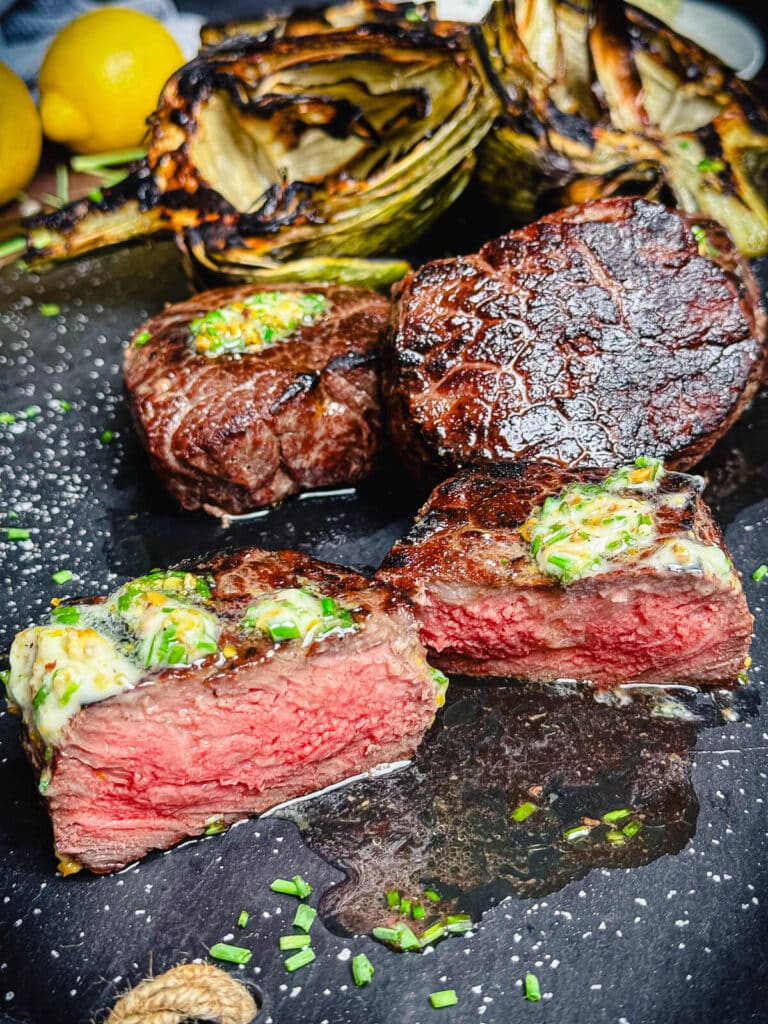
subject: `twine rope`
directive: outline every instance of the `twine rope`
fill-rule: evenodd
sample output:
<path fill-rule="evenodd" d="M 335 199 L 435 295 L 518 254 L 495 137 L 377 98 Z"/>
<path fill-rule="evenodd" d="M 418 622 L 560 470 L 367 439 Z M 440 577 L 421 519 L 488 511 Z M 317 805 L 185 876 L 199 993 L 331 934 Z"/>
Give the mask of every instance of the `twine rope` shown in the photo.
<path fill-rule="evenodd" d="M 175 967 L 156 977 L 143 980 L 133 989 L 121 997 L 112 1010 L 105 1024 L 177 1024 L 196 1019 L 225 1024 L 251 1024 L 259 1009 L 251 994 L 242 984 L 220 969 L 207 964 L 184 964 Z"/>

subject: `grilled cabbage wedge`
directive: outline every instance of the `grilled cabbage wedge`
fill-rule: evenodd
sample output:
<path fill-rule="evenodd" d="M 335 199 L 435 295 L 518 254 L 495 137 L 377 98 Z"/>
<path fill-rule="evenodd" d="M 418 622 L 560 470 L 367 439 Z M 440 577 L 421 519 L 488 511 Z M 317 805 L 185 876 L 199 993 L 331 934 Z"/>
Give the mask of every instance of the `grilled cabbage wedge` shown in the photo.
<path fill-rule="evenodd" d="M 185 253 L 212 275 L 273 282 L 285 279 L 332 280 L 348 283 L 387 283 L 405 274 L 408 265 L 399 260 L 371 264 L 365 256 L 401 251 L 431 225 L 467 185 L 474 167 L 476 150 L 500 106 L 474 50 L 473 34 L 464 26 L 441 36 L 424 27 L 418 32 L 383 23 L 301 37 L 239 37 L 204 52 L 169 79 L 150 123 L 147 158 L 117 189 L 104 191 L 101 202 L 84 201 L 29 224 L 32 247 L 25 259 L 69 256 L 101 244 L 165 228 L 175 232 Z"/>
<path fill-rule="evenodd" d="M 689 212 L 705 212 L 725 225 L 745 256 L 768 253 L 768 113 L 755 94 L 716 59 L 638 8 L 599 0 L 497 0 L 479 27 L 435 20 L 433 4 L 402 5 L 382 0 L 354 0 L 344 5 L 256 21 L 204 27 L 202 53 L 169 80 L 150 123 L 147 159 L 98 202 L 84 200 L 29 222 L 28 262 L 70 256 L 102 245 L 161 230 L 174 231 L 189 269 L 201 271 L 203 279 L 278 282 L 295 279 L 381 285 L 401 277 L 407 266 L 400 260 L 371 261 L 366 257 L 402 252 L 453 202 L 474 172 L 489 198 L 506 208 L 511 222 L 532 220 L 548 207 L 626 192 L 667 200 Z"/>

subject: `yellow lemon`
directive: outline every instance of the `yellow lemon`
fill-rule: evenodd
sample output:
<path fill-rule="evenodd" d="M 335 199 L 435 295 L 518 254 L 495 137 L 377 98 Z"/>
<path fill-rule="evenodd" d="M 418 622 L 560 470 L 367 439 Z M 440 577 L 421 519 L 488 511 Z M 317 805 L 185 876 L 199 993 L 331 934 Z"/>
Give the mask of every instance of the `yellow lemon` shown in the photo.
<path fill-rule="evenodd" d="M 41 152 L 42 138 L 40 119 L 37 109 L 23 81 L 5 64 L 0 63 L 0 205 L 6 203 L 25 187 L 37 169 Z"/>
<path fill-rule="evenodd" d="M 177 42 L 156 19 L 136 11 L 118 8 L 103 8 L 76 18 L 56 36 L 46 54 L 39 73 L 40 107 L 45 135 L 80 153 L 92 153 L 138 146 L 144 137 L 147 118 L 155 108 L 162 88 L 169 76 L 185 61 Z"/>

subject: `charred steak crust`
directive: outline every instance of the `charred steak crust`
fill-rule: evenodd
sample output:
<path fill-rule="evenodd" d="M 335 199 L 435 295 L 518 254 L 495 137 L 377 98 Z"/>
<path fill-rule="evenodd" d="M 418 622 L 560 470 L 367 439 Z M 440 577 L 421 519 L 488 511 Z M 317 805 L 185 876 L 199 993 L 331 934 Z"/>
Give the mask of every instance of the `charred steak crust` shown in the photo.
<path fill-rule="evenodd" d="M 296 331 L 289 340 L 240 357 L 198 355 L 188 344 L 189 323 L 199 316 L 258 292 L 279 291 L 287 288 L 253 286 L 215 289 L 169 307 L 139 327 L 127 349 L 124 362 L 125 384 L 134 421 L 158 477 L 185 509 L 203 508 L 214 514 L 238 514 L 277 502 L 304 489 L 357 482 L 370 472 L 379 446 L 381 430 L 379 348 L 389 310 L 389 301 L 374 291 L 340 286 L 290 285 L 290 291 L 323 293 L 330 307 L 325 317 Z M 149 334 L 149 341 L 137 346 L 135 340 Z"/>
<path fill-rule="evenodd" d="M 428 469 L 436 480 L 460 466 L 509 460 L 546 461 L 566 466 L 608 466 L 631 460 L 639 452 L 664 458 L 671 467 L 685 470 L 699 460 L 734 421 L 758 389 L 766 361 L 766 320 L 752 273 L 722 228 L 705 218 L 687 216 L 642 198 L 616 198 L 570 207 L 484 245 L 477 254 L 427 263 L 402 281 L 390 316 L 384 382 L 390 432 L 396 449 L 414 474 Z"/>
<path fill-rule="evenodd" d="M 58 856 L 100 873 L 115 870 L 155 849 L 165 849 L 189 835 L 200 835 L 212 819 L 226 825 L 379 764 L 410 757 L 434 717 L 440 686 L 426 661 L 409 600 L 387 584 L 293 551 L 248 550 L 215 556 L 194 569 L 211 583 L 211 608 L 223 621 L 219 649 L 232 645 L 238 653 L 212 657 L 186 668 L 167 668 L 119 695 L 83 707 L 75 714 L 54 753 L 46 795 Z M 276 644 L 265 635 L 245 636 L 238 624 L 246 608 L 259 594 L 306 586 L 349 607 L 358 629 L 312 641 Z M 45 766 L 40 751 L 27 735 L 26 746 L 38 772 Z"/>
<path fill-rule="evenodd" d="M 418 514 L 411 531 L 391 548 L 376 577 L 400 588 L 415 602 L 422 638 L 434 663 L 449 671 L 548 680 L 565 677 L 587 678 L 608 686 L 627 681 L 689 682 L 695 685 L 733 685 L 744 666 L 751 639 L 753 621 L 734 570 L 732 585 L 708 576 L 617 560 L 615 569 L 562 586 L 539 569 L 520 530 L 536 507 L 571 483 L 600 484 L 610 472 L 602 469 L 566 470 L 551 464 L 515 464 L 466 469 L 436 487 Z M 657 535 L 649 554 L 671 539 L 693 537 L 728 554 L 721 531 L 691 478 L 669 472 L 661 481 L 655 515 Z M 677 508 L 660 500 L 672 493 L 681 496 Z M 623 621 L 615 615 L 628 609 Z"/>

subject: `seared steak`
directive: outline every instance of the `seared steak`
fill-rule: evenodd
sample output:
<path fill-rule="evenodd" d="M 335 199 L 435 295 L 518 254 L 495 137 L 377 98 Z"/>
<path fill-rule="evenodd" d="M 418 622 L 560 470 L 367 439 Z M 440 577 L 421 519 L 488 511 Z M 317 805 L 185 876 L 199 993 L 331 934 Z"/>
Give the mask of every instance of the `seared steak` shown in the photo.
<path fill-rule="evenodd" d="M 758 388 L 765 361 L 765 319 L 754 278 L 723 230 L 709 220 L 690 217 L 643 199 L 617 198 L 571 207 L 484 245 L 477 254 L 427 263 L 404 280 L 392 313 L 385 393 L 395 447 L 412 470 L 420 475 L 428 465 L 435 480 L 447 476 L 457 466 L 513 460 L 545 461 L 566 466 L 610 466 L 643 452 L 664 458 L 675 468 L 686 469 L 700 459 L 738 416 Z"/>
<path fill-rule="evenodd" d="M 56 848 L 66 871 L 83 865 L 98 873 L 115 870 L 157 848 L 164 849 L 187 836 L 222 830 L 228 824 L 377 765 L 410 757 L 443 700 L 443 678 L 428 667 L 409 603 L 390 587 L 298 553 L 250 550 L 216 557 L 189 572 L 158 571 L 125 585 L 108 598 L 56 608 L 51 625 L 29 628 L 15 639 L 11 656 L 10 699 L 24 715 L 26 745 L 37 771 L 53 824 Z"/>
<path fill-rule="evenodd" d="M 203 508 L 214 515 L 243 513 L 281 500 L 304 489 L 357 482 L 369 473 L 377 450 L 381 426 L 378 369 L 378 349 L 390 302 L 375 292 L 357 288 L 290 285 L 290 291 L 252 286 L 208 291 L 166 309 L 136 331 L 125 355 L 125 382 L 136 425 L 158 477 L 186 509 Z M 224 346 L 214 355 L 209 342 L 216 341 L 217 317 L 261 295 L 320 296 L 324 309 L 319 317 L 307 317 L 275 340 L 238 350 Z M 230 340 L 237 327 L 224 322 Z M 248 326 L 260 326 L 255 313 Z"/>
<path fill-rule="evenodd" d="M 721 534 L 700 494 L 701 478 L 665 472 L 653 459 L 611 473 L 599 469 L 573 472 L 542 464 L 516 465 L 464 471 L 435 489 L 408 535 L 394 545 L 377 576 L 403 589 L 416 604 L 421 639 L 432 652 L 432 662 L 451 672 L 542 680 L 565 678 L 594 681 L 606 687 L 630 681 L 703 685 L 735 685 L 749 651 L 752 623 L 738 576 L 729 559 Z"/>

